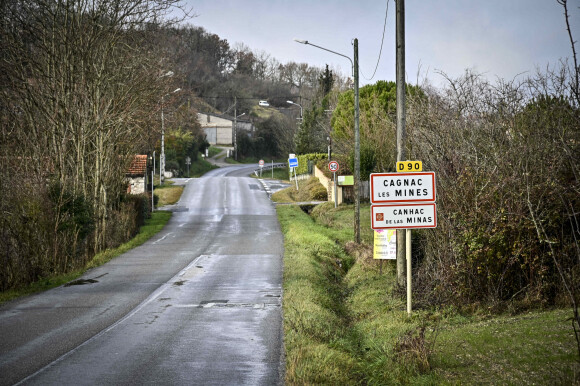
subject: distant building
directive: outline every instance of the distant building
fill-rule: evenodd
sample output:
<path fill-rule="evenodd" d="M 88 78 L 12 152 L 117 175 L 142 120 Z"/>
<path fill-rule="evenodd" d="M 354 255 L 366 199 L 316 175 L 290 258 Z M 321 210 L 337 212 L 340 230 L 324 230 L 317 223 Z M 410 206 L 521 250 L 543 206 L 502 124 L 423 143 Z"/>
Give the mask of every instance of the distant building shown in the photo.
<path fill-rule="evenodd" d="M 233 129 L 234 117 L 226 115 L 221 115 L 206 113 L 198 113 L 198 120 L 206 135 L 207 141 L 212 145 L 219 145 L 232 146 L 233 142 Z M 251 135 L 255 129 L 252 122 L 244 116 L 237 119 L 237 130 L 242 130 L 247 132 Z"/>

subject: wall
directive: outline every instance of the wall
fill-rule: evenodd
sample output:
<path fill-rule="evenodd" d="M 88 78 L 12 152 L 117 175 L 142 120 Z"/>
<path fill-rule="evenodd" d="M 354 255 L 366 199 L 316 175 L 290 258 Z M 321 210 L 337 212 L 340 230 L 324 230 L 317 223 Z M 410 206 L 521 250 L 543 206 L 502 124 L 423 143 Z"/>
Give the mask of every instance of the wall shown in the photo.
<path fill-rule="evenodd" d="M 145 178 L 143 177 L 128 177 L 128 185 L 127 192 L 131 194 L 141 194 L 145 192 Z"/>
<path fill-rule="evenodd" d="M 198 120 L 207 137 L 208 142 L 212 145 L 232 145 L 233 134 L 232 131 L 233 122 L 231 120 L 218 117 L 210 114 L 198 113 Z"/>
<path fill-rule="evenodd" d="M 325 176 L 323 172 L 316 166 L 315 167 L 314 174 L 319 180 L 322 185 L 326 187 L 328 194 L 328 201 L 335 202 L 334 191 L 334 184 L 333 180 Z M 343 193 L 342 195 L 343 190 L 341 186 L 337 186 L 337 195 L 336 202 L 339 206 L 343 201 Z"/>

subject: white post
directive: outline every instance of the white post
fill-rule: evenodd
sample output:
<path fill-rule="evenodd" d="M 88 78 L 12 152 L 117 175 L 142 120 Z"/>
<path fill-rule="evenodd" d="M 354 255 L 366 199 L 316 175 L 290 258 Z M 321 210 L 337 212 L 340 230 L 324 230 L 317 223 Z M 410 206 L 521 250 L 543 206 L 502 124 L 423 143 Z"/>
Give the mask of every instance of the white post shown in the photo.
<path fill-rule="evenodd" d="M 160 166 L 160 183 L 162 186 L 164 181 L 165 163 L 164 140 L 164 112 L 163 107 L 164 97 L 162 97 L 161 102 L 161 121 L 162 125 L 161 129 L 161 145 Z"/>
<path fill-rule="evenodd" d="M 407 308 L 408 316 L 411 316 L 412 306 L 412 272 L 411 249 L 411 229 L 406 229 L 406 250 L 407 272 Z"/>
<path fill-rule="evenodd" d="M 337 208 L 337 185 L 336 176 L 336 172 L 333 172 L 334 176 L 334 207 Z"/>
<path fill-rule="evenodd" d="M 155 151 L 153 151 L 153 165 L 151 183 L 151 210 L 153 213 L 154 209 L 154 184 L 155 166 Z"/>
<path fill-rule="evenodd" d="M 294 169 L 294 173 L 296 186 L 297 191 L 299 190 L 298 185 L 296 171 L 296 167 L 292 168 Z"/>

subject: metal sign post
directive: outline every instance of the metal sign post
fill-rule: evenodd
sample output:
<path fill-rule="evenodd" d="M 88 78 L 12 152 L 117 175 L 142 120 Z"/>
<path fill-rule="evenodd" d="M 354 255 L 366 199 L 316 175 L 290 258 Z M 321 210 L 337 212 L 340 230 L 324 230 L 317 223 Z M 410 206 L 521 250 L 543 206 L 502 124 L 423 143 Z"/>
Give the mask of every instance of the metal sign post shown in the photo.
<path fill-rule="evenodd" d="M 297 191 L 298 189 L 298 184 L 297 180 L 296 169 L 298 166 L 298 160 L 295 156 L 294 154 L 290 154 L 289 161 L 289 166 L 291 169 L 291 174 L 293 170 L 294 172 L 296 187 Z"/>
<path fill-rule="evenodd" d="M 333 172 L 334 182 L 334 205 L 336 209 L 337 207 L 337 185 L 336 174 L 339 170 L 339 165 L 337 161 L 330 161 L 328 165 L 329 171 Z"/>
<path fill-rule="evenodd" d="M 262 172 L 264 165 L 264 160 L 260 159 L 262 160 L 259 160 L 260 174 L 260 179 L 262 176 Z"/>

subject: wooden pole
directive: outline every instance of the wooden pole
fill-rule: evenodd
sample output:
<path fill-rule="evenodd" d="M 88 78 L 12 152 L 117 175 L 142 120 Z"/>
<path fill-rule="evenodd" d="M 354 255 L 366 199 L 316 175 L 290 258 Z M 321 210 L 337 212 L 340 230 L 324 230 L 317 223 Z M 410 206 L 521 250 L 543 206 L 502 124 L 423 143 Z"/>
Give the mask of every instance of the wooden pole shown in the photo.
<path fill-rule="evenodd" d="M 397 144 L 397 161 L 406 161 L 406 150 L 405 107 L 405 41 L 404 18 L 404 0 L 396 0 L 396 104 L 397 126 L 396 130 Z M 397 275 L 398 285 L 405 285 L 405 230 L 397 230 Z"/>

